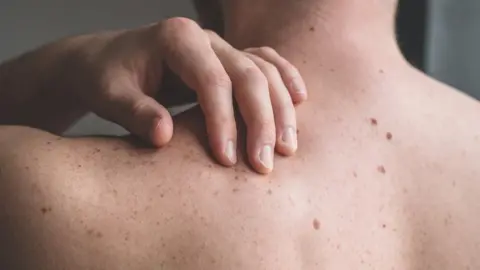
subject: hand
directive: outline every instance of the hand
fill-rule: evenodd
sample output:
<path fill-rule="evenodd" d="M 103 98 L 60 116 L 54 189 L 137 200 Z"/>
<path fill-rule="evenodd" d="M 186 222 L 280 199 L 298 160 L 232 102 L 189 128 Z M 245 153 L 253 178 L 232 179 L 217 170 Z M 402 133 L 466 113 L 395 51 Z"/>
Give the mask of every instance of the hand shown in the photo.
<path fill-rule="evenodd" d="M 224 165 L 230 166 L 236 163 L 236 137 L 237 133 L 234 112 L 234 96 L 247 127 L 247 150 L 251 164 L 258 172 L 267 173 L 273 169 L 273 151 L 277 150 L 280 154 L 291 155 L 296 151 L 296 122 L 294 104 L 304 101 L 307 97 L 304 83 L 296 68 L 270 48 L 254 48 L 241 52 L 235 49 L 213 32 L 203 30 L 192 20 L 180 18 L 174 18 L 159 23 L 138 29 L 113 34 L 104 39 L 89 38 L 78 48 L 74 63 L 82 63 L 76 65 L 75 74 L 79 76 L 80 82 L 73 90 L 87 107 L 98 115 L 121 125 L 130 131 L 157 146 L 162 146 L 171 140 L 173 129 L 172 119 L 167 110 L 152 97 L 157 96 L 160 100 L 177 95 L 174 89 L 159 89 L 168 68 L 180 77 L 185 84 L 196 92 L 199 103 L 205 115 L 210 145 L 216 158 Z"/>

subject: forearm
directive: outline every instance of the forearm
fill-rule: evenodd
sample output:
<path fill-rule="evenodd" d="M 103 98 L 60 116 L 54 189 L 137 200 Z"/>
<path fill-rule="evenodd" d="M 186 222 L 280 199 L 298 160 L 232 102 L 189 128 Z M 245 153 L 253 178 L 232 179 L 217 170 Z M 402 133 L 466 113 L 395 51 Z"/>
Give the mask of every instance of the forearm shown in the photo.
<path fill-rule="evenodd" d="M 80 45 L 91 37 L 86 36 L 61 40 L 25 54 L 6 62 L 0 66 L 0 125 L 21 125 L 33 127 L 56 133 L 61 133 L 86 113 L 77 99 L 72 94 L 69 88 L 77 86 L 65 83 L 74 75 L 77 65 L 73 59 L 80 57 L 77 52 Z"/>

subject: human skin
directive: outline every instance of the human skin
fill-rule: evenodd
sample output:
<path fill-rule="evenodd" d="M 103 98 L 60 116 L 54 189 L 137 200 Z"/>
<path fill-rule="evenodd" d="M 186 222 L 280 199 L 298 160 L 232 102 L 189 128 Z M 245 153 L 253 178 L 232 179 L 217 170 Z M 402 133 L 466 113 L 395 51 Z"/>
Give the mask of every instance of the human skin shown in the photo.
<path fill-rule="evenodd" d="M 2 237 L 0 262 L 8 269 L 300 269 L 480 269 L 480 200 L 480 125 L 480 105 L 477 101 L 426 76 L 409 65 L 400 54 L 393 33 L 393 3 L 370 0 L 358 1 L 340 0 L 310 1 L 312 13 L 283 1 L 273 9 L 268 9 L 270 2 L 255 2 L 259 11 L 268 10 L 271 18 L 245 12 L 254 2 L 244 1 L 231 2 L 231 21 L 226 21 L 226 38 L 239 48 L 262 45 L 270 45 L 298 67 L 310 90 L 309 101 L 297 109 L 300 146 L 296 156 L 276 161 L 276 169 L 266 177 L 253 173 L 243 161 L 231 169 L 212 165 L 208 157 L 201 113 L 197 109 L 178 116 L 176 135 L 169 146 L 158 151 L 143 148 L 129 139 L 93 138 L 63 139 L 40 131 L 16 127 L 3 127 L 0 137 L 0 184 L 1 211 L 0 233 Z M 277 23 L 282 16 L 293 21 L 287 28 Z"/>

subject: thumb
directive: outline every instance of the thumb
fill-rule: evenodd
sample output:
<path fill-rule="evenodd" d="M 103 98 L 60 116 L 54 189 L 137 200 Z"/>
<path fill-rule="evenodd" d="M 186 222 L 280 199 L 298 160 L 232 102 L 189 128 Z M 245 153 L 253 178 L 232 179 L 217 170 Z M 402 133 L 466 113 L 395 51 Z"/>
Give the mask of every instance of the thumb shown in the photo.
<path fill-rule="evenodd" d="M 154 99 L 137 90 L 126 89 L 121 91 L 116 90 L 114 96 L 110 97 L 108 102 L 102 102 L 98 105 L 102 106 L 100 117 L 101 116 L 120 125 L 129 131 L 155 146 L 160 147 L 166 144 L 171 140 L 173 132 L 173 124 L 171 116 L 165 107 L 161 105 Z"/>

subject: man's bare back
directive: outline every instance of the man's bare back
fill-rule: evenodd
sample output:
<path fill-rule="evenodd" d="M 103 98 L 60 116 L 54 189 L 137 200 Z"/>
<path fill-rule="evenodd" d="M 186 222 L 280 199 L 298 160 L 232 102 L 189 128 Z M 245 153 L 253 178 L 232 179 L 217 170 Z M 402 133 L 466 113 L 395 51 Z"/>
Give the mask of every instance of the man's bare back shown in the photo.
<path fill-rule="evenodd" d="M 287 160 L 277 157 L 274 172 L 266 177 L 255 174 L 242 162 L 233 169 L 212 165 L 200 134 L 204 133 L 201 113 L 194 109 L 175 119 L 177 129 L 172 144 L 158 151 L 144 148 L 127 139 L 96 138 L 62 139 L 38 131 L 6 126 L 0 138 L 3 151 L 0 155 L 0 197 L 5 208 L 0 213 L 0 235 L 4 240 L 0 246 L 11 269 L 368 269 L 480 269 L 480 237 L 480 165 L 480 107 L 479 103 L 421 74 L 389 50 L 363 39 L 356 43 L 332 47 L 328 42 L 320 43 L 312 36 L 300 52 L 291 45 L 307 40 L 306 34 L 273 47 L 292 62 L 297 63 L 310 91 L 310 101 L 297 109 L 299 133 L 299 149 L 296 156 Z"/>

